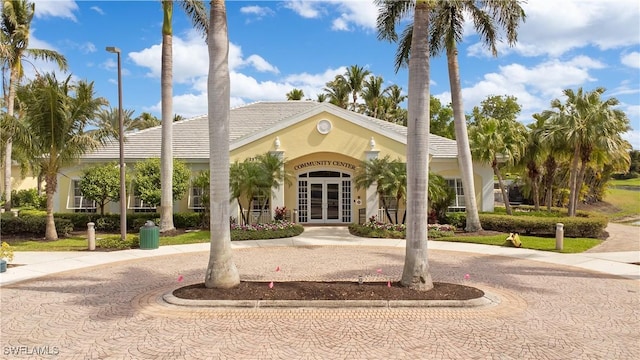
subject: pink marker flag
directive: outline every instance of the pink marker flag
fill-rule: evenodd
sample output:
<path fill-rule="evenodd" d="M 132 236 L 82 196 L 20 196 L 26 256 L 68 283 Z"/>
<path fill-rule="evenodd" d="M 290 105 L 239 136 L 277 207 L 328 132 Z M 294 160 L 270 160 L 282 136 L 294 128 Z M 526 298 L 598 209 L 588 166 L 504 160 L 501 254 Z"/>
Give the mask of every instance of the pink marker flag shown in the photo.
<path fill-rule="evenodd" d="M 184 278 L 183 275 L 179 275 L 177 279 L 178 282 L 182 282 Z"/>
<path fill-rule="evenodd" d="M 391 287 L 391 283 L 389 280 L 387 285 L 390 289 Z"/>
<path fill-rule="evenodd" d="M 470 278 L 470 274 L 465 274 L 464 277 L 465 280 L 469 280 Z"/>
<path fill-rule="evenodd" d="M 275 283 L 271 282 L 269 284 L 269 288 L 273 288 L 274 284 Z"/>
<path fill-rule="evenodd" d="M 377 268 L 377 273 L 382 273 L 382 269 L 380 267 L 378 270 Z"/>
<path fill-rule="evenodd" d="M 277 272 L 281 271 L 280 270 L 280 268 L 278 265 L 275 270 Z"/>

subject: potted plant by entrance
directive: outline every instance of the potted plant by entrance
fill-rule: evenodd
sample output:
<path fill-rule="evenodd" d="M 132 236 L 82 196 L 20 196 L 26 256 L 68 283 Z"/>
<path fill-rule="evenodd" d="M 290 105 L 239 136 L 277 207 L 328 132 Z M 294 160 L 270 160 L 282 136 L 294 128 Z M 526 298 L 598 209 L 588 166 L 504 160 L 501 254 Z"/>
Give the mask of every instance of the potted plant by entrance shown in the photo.
<path fill-rule="evenodd" d="M 9 244 L 3 241 L 0 247 L 0 272 L 5 272 L 7 268 L 7 261 L 12 261 L 14 257 L 13 250 Z"/>

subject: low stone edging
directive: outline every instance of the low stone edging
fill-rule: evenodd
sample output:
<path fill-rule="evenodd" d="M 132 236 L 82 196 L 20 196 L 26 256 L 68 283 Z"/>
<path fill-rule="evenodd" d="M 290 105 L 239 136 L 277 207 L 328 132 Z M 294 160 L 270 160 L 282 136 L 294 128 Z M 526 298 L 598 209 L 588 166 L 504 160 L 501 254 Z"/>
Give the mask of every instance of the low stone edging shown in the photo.
<path fill-rule="evenodd" d="M 173 295 L 173 290 L 162 296 L 163 301 L 169 304 L 188 307 L 225 308 L 401 308 L 434 307 L 446 307 L 455 308 L 478 307 L 496 305 L 501 302 L 500 298 L 496 295 L 485 292 L 485 295 L 479 298 L 467 300 L 192 300 L 179 298 Z"/>

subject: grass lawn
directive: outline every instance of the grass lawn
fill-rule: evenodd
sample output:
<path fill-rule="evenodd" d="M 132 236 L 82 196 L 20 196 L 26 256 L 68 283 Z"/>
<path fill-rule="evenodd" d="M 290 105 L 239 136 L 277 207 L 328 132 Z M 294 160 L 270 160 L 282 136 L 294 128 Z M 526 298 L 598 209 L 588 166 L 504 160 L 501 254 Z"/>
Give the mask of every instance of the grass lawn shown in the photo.
<path fill-rule="evenodd" d="M 612 189 L 607 190 L 604 200 L 616 208 L 617 211 L 603 214 L 609 217 L 609 219 L 614 220 L 640 215 L 640 191 L 617 189 L 610 188 Z"/>
<path fill-rule="evenodd" d="M 461 242 L 501 246 L 504 245 L 508 234 L 484 236 L 458 236 L 438 238 L 432 240 L 439 241 Z M 565 253 L 579 253 L 587 250 L 601 243 L 600 240 L 588 238 L 565 238 L 563 242 L 563 250 L 558 252 Z M 520 239 L 522 243 L 522 248 L 547 251 L 552 251 L 556 252 L 555 247 L 555 238 L 520 235 Z"/>
<path fill-rule="evenodd" d="M 619 180 L 613 179 L 609 181 L 610 185 L 615 186 L 633 186 L 640 187 L 640 178 L 635 178 L 633 179 Z"/>

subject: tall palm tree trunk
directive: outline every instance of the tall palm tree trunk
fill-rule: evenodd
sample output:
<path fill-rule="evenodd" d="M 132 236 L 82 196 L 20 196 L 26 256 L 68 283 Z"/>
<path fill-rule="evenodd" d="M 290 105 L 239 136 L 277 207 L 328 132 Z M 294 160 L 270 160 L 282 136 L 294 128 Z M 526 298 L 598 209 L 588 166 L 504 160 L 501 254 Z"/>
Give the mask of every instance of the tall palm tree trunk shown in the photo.
<path fill-rule="evenodd" d="M 458 52 L 456 46 L 447 47 L 447 58 L 451 91 L 457 149 L 458 151 L 458 162 L 462 177 L 466 214 L 466 224 L 465 231 L 470 232 L 474 232 L 482 230 L 478 212 L 478 207 L 476 201 L 472 159 L 464 111 L 458 61 Z"/>
<path fill-rule="evenodd" d="M 57 231 L 55 226 L 53 204 L 53 200 L 57 184 L 56 173 L 52 174 L 47 174 L 45 178 L 46 178 L 45 192 L 46 194 L 46 219 L 45 240 L 52 241 L 58 239 Z"/>
<path fill-rule="evenodd" d="M 230 162 L 229 153 L 230 88 L 230 82 L 228 62 L 229 45 L 225 4 L 223 0 L 213 0 L 210 6 L 210 25 L 208 33 L 209 66 L 208 85 L 208 106 L 210 150 L 210 199 L 211 213 L 210 220 L 211 238 L 210 255 L 205 278 L 205 286 L 209 288 L 228 288 L 236 286 L 240 283 L 239 273 L 233 260 L 232 255 L 230 232 L 229 183 Z"/>
<path fill-rule="evenodd" d="M 575 216 L 576 212 L 576 206 L 575 201 L 576 197 L 574 195 L 576 191 L 578 191 L 577 181 L 577 177 L 579 169 L 579 161 L 580 151 L 579 146 L 576 146 L 573 157 L 570 172 L 569 186 L 570 192 L 568 208 L 568 216 Z"/>
<path fill-rule="evenodd" d="M 5 146 L 5 157 L 4 182 L 5 202 L 4 207 L 5 211 L 11 211 L 12 179 L 12 137 L 10 136 L 7 140 Z M 13 68 L 12 67 L 10 74 L 9 92 L 7 100 L 7 116 L 11 119 L 14 115 L 14 106 L 17 86 L 18 78 L 18 70 Z"/>
<path fill-rule="evenodd" d="M 509 198 L 504 183 L 501 173 L 498 167 L 497 162 L 494 158 L 493 164 L 492 162 L 492 167 L 496 176 L 498 180 L 499 188 L 500 188 L 503 199 L 505 206 L 506 213 L 509 215 L 512 215 L 512 210 L 510 204 Z"/>
<path fill-rule="evenodd" d="M 163 1 L 164 16 L 162 43 L 161 80 L 161 93 L 162 121 L 161 164 L 160 168 L 161 176 L 160 232 L 170 231 L 175 229 L 173 221 L 173 195 L 172 191 L 173 185 L 173 134 L 172 127 L 173 123 L 172 88 L 172 29 L 171 29 L 173 1 Z"/>
<path fill-rule="evenodd" d="M 428 0 L 417 0 L 414 11 L 414 29 L 412 39 L 412 49 L 409 61 L 407 160 L 407 208 L 406 249 L 405 261 L 401 281 L 402 285 L 418 290 L 426 291 L 433 288 L 433 283 L 430 272 L 427 253 L 428 189 L 429 109 L 429 69 L 430 65 L 428 36 L 429 32 L 429 16 L 430 8 Z"/>

